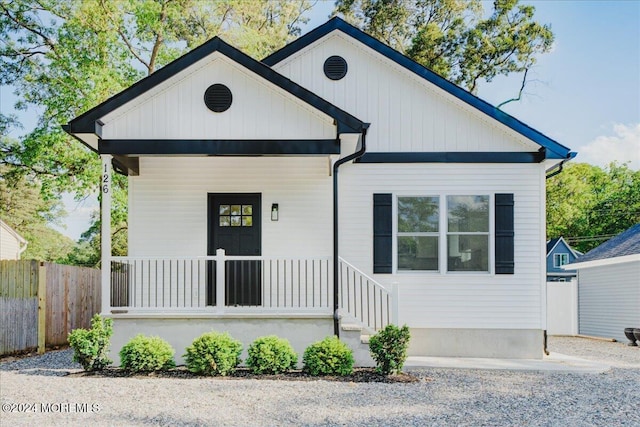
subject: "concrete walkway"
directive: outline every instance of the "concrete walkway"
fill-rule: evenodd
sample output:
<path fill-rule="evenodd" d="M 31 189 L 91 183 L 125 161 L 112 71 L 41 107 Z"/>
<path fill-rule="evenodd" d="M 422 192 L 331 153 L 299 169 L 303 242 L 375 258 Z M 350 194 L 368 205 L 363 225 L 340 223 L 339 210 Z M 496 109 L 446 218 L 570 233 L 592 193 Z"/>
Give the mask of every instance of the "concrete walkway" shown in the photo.
<path fill-rule="evenodd" d="M 408 371 L 429 368 L 481 369 L 489 370 L 534 371 L 569 373 L 584 373 L 597 374 L 605 372 L 612 368 L 609 365 L 598 362 L 565 355 L 557 353 L 552 353 L 548 356 L 544 356 L 543 359 L 512 359 L 445 357 L 408 357 L 403 370 Z"/>

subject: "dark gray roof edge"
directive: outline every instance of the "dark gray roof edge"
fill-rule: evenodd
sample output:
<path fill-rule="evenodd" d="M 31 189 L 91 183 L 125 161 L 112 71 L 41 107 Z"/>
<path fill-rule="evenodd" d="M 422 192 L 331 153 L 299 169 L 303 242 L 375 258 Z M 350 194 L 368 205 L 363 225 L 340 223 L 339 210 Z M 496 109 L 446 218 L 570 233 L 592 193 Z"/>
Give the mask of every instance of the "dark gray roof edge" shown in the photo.
<path fill-rule="evenodd" d="M 70 121 L 64 130 L 70 133 L 94 133 L 96 120 L 141 95 L 184 69 L 214 52 L 218 51 L 256 74 L 262 77 L 313 107 L 336 120 L 339 130 L 345 133 L 359 133 L 369 125 L 275 71 L 268 66 L 250 57 L 244 53 L 228 44 L 218 37 L 214 37 L 193 50 L 180 57 L 91 109 Z"/>
<path fill-rule="evenodd" d="M 437 74 L 420 64 L 407 57 L 338 17 L 333 17 L 329 21 L 305 34 L 262 60 L 267 65 L 272 66 L 301 50 L 335 30 L 339 30 L 366 45 L 375 51 L 434 84 L 445 91 L 536 143 L 546 149 L 546 155 L 548 159 L 572 159 L 577 155 L 568 148 L 538 131 L 516 118 L 490 104 Z"/>
<path fill-rule="evenodd" d="M 618 257 L 630 255 L 640 254 L 640 222 L 583 255 L 576 259 L 572 264 Z"/>

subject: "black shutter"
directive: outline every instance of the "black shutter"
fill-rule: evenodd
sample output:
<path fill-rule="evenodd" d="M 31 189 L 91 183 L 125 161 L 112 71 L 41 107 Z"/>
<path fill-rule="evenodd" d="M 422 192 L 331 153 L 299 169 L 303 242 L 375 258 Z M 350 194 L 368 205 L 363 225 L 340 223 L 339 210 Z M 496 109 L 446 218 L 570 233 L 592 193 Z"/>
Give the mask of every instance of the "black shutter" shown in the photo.
<path fill-rule="evenodd" d="M 514 274 L 514 194 L 495 194 L 495 274 Z"/>
<path fill-rule="evenodd" d="M 392 273 L 392 194 L 373 194 L 373 273 Z"/>

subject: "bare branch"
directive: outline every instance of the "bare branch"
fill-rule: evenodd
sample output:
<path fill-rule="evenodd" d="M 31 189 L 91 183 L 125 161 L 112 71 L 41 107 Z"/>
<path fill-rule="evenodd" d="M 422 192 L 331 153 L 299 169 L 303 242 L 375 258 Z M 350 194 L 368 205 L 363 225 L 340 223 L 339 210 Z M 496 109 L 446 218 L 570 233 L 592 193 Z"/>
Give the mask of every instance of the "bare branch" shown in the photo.
<path fill-rule="evenodd" d="M 509 99 L 499 104 L 496 108 L 499 109 L 504 105 L 508 103 L 513 102 L 520 101 L 523 94 L 523 92 L 527 82 L 527 76 L 529 69 L 530 68 L 526 67 L 524 73 L 523 78 L 521 84 L 517 97 Z"/>

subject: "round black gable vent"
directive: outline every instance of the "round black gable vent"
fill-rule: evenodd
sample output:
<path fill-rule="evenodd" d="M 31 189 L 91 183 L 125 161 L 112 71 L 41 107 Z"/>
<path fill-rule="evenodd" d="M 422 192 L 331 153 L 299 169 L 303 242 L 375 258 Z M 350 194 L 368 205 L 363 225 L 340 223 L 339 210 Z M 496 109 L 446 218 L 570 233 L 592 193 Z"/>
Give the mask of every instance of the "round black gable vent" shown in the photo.
<path fill-rule="evenodd" d="M 345 59 L 339 56 L 334 55 L 326 59 L 323 66 L 324 72 L 327 77 L 332 80 L 340 80 L 346 75 L 347 71 L 347 63 Z"/>
<path fill-rule="evenodd" d="M 233 97 L 229 88 L 222 84 L 215 84 L 208 87 L 204 95 L 204 103 L 211 111 L 219 113 L 227 110 L 231 106 Z"/>

